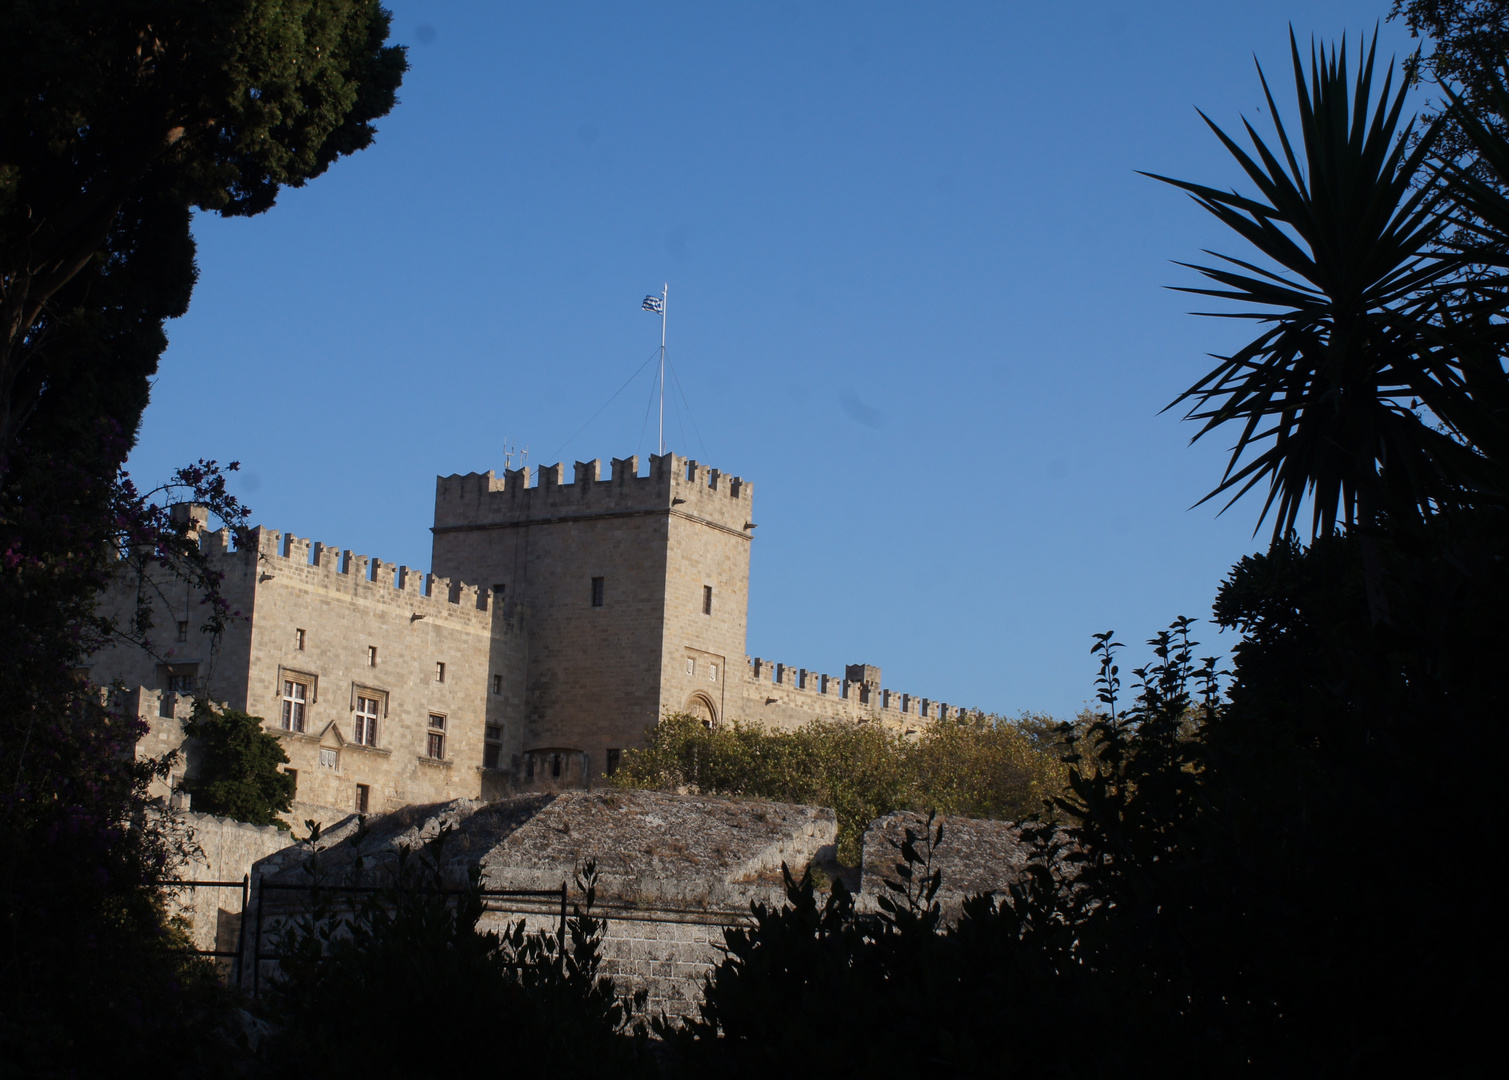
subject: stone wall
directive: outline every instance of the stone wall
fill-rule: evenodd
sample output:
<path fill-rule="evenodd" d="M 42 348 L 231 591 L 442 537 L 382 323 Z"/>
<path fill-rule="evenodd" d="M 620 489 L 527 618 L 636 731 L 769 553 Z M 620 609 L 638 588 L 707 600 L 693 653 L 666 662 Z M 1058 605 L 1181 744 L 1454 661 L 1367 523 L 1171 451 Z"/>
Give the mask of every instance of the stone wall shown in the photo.
<path fill-rule="evenodd" d="M 555 780 L 553 752 L 568 751 L 567 761 L 580 760 L 587 782 L 609 768 L 609 752 L 640 744 L 644 730 L 669 711 L 702 707 L 712 722 L 723 716 L 730 663 L 744 654 L 753 486 L 676 455 L 651 456 L 649 475 L 640 477 L 638 457 L 612 461 L 611 478 L 602 480 L 599 461 L 576 463 L 572 482 L 566 484 L 562 465 L 544 466 L 531 487 L 529 469 L 438 478 L 432 563 L 438 572 L 496 583 L 529 607 L 531 628 L 525 753 L 552 755 L 552 776 L 517 776 L 520 781 Z"/>
<path fill-rule="evenodd" d="M 176 872 L 179 879 L 195 881 L 239 881 L 251 874 L 254 866 L 294 844 L 290 832 L 267 826 L 257 826 L 214 815 L 182 810 L 173 814 L 174 823 L 182 827 L 196 854 Z M 169 912 L 186 919 L 195 948 L 204 950 L 235 951 L 243 914 L 242 889 L 238 886 L 175 889 Z M 229 959 L 219 963 L 220 968 L 230 969 Z"/>
<path fill-rule="evenodd" d="M 359 788 L 366 788 L 367 810 L 376 814 L 409 803 L 504 794 L 522 743 L 526 643 L 517 609 L 492 603 L 489 591 L 260 527 L 244 549 L 233 549 L 225 531 L 200 536 L 236 617 L 218 647 L 187 615 L 200 610 L 182 582 L 122 580 L 101 602 L 105 611 L 128 612 L 141 590 L 152 597 L 157 657 L 135 646 L 115 645 L 91 656 L 90 676 L 102 684 L 117 679 L 164 693 L 189 676 L 193 691 L 264 718 L 267 729 L 281 739 L 297 782 L 295 818 L 328 822 L 356 810 Z M 358 698 L 378 702 L 375 746 L 356 737 Z M 303 697 L 303 731 L 284 728 L 284 694 L 291 681 Z M 438 755 L 431 752 L 432 735 L 439 735 Z"/>

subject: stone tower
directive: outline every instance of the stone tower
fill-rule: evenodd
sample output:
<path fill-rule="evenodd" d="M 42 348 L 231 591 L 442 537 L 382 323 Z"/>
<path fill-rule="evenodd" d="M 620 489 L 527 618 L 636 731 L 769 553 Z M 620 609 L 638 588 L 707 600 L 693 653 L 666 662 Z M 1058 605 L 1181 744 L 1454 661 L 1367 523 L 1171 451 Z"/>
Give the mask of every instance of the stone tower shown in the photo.
<path fill-rule="evenodd" d="M 525 778 L 549 767 L 552 779 L 569 782 L 598 776 L 614 767 L 621 749 L 641 744 L 645 730 L 667 712 L 690 711 L 715 724 L 725 715 L 744 676 L 753 485 L 673 454 L 651 456 L 649 475 L 640 477 L 638 458 L 613 459 L 611 479 L 600 478 L 600 462 L 577 463 L 569 484 L 559 464 L 541 468 L 533 486 L 527 469 L 437 478 L 432 568 L 436 575 L 491 586 L 495 601 L 529 613 L 522 741 Z"/>

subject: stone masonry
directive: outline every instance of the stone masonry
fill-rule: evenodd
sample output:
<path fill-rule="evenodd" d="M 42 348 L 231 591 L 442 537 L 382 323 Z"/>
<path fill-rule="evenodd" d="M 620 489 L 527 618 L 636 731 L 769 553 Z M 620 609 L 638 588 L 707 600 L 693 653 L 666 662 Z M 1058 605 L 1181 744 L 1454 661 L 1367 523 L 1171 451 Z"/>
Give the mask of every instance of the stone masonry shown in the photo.
<path fill-rule="evenodd" d="M 399 850 L 414 850 L 450 827 L 438 859 L 442 880 L 455 887 L 464 884 L 471 868 L 480 868 L 482 887 L 492 889 L 570 889 L 572 903 L 581 902 L 573 879 L 589 860 L 599 870 L 595 914 L 608 920 L 603 944 L 604 972 L 617 978 L 621 990 L 648 992 L 647 1011 L 681 1018 L 695 1010 L 704 977 L 720 959 L 724 928 L 748 924 L 751 900 L 778 906 L 785 900 L 780 869 L 786 863 L 799 875 L 809 864 L 831 860 L 837 827 L 834 812 L 822 808 L 636 791 L 570 791 L 520 796 L 491 803 L 463 801 L 405 809 L 372 821 L 360 835 L 353 822 L 341 825 L 317 842 L 282 851 L 258 863 L 252 875 L 273 884 L 374 885 L 391 881 Z M 554 932 L 559 926 L 558 901 L 490 900 L 480 928 L 500 930 L 522 917 L 529 928 Z M 276 953 L 278 922 L 305 911 L 306 893 L 268 890 L 261 920 L 264 955 Z M 271 962 L 264 964 L 264 980 L 275 967 Z M 250 928 L 259 923 L 253 908 Z"/>
<path fill-rule="evenodd" d="M 562 466 L 437 477 L 431 574 L 263 527 L 238 547 L 224 531 L 200 533 L 232 608 L 242 615 L 218 641 L 201 632 L 200 598 L 177 581 L 123 582 L 101 601 L 106 610 L 127 611 L 149 589 L 158 640 L 155 653 L 115 646 L 91 657 L 90 678 L 156 691 L 141 712 L 165 709 L 164 722 L 175 720 L 171 696 L 203 695 L 258 716 L 282 740 L 298 782 L 293 820 L 330 823 L 354 812 L 378 813 L 413 804 L 593 785 L 667 712 L 690 712 L 710 724 L 743 721 L 786 730 L 817 720 L 880 723 L 904 733 L 965 710 L 882 687 L 880 667 L 850 664 L 841 677 L 746 655 L 753 484 L 673 454 L 651 457 L 644 476 L 637 457 L 613 460 L 607 479 L 598 461 L 576 463 L 569 484 Z M 165 731 L 154 731 L 153 742 L 174 742 Z"/>

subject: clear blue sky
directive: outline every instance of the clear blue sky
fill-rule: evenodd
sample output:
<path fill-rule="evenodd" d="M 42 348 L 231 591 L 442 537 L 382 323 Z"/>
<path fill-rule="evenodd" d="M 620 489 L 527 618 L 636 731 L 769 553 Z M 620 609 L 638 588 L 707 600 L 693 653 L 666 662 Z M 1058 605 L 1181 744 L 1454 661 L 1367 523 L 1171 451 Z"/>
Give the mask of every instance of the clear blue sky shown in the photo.
<path fill-rule="evenodd" d="M 1224 440 L 1186 446 L 1193 427 L 1158 411 L 1235 341 L 1231 326 L 1186 315 L 1192 301 L 1162 287 L 1193 280 L 1170 261 L 1238 247 L 1181 194 L 1135 174 L 1138 168 L 1228 186 L 1240 179 L 1194 108 L 1235 129 L 1243 115 L 1263 123 L 1255 54 L 1290 103 L 1286 26 L 1327 39 L 1373 31 L 1388 1 L 700 4 L 414 2 L 391 4 L 413 67 L 376 144 L 250 221 L 198 216 L 200 279 L 189 314 L 175 323 L 131 469 L 145 483 L 200 455 L 245 463 L 236 487 L 263 524 L 416 567 L 428 567 L 434 476 L 502 468 L 505 439 L 530 448 L 530 465 L 652 451 L 648 371 L 572 438 L 658 345 L 658 320 L 638 310 L 643 295 L 671 283 L 670 355 L 690 409 L 667 410 L 670 448 L 755 482 L 750 654 L 834 673 L 853 661 L 880 664 L 890 688 L 996 711 L 1071 714 L 1092 696 L 1091 633 L 1108 628 L 1137 644 L 1180 613 L 1203 618 L 1229 565 L 1252 549 L 1258 503 L 1190 508 L 1219 478 Z M 1382 26 L 1383 53 L 1404 56 L 1413 45 L 1399 24 Z M 1223 649 L 1231 638 L 1202 623 L 1202 639 Z"/>

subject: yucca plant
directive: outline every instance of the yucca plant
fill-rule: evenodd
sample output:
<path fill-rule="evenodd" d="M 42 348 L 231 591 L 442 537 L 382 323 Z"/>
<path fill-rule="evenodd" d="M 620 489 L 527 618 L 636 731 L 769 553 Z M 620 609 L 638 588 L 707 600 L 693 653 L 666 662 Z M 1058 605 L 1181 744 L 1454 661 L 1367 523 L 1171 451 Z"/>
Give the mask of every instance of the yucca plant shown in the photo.
<path fill-rule="evenodd" d="M 1427 517 L 1466 501 L 1464 493 L 1480 480 L 1482 459 L 1461 429 L 1470 401 L 1459 338 L 1447 332 L 1451 297 L 1467 260 L 1439 243 L 1451 220 L 1450 187 L 1430 160 L 1439 120 L 1414 137 L 1415 121 L 1402 122 L 1407 87 L 1394 88 L 1392 63 L 1374 104 L 1375 39 L 1352 77 L 1345 46 L 1312 49 L 1307 72 L 1292 31 L 1290 38 L 1299 117 L 1297 146 L 1286 129 L 1260 66 L 1259 74 L 1277 138 L 1277 153 L 1244 121 L 1253 154 L 1200 113 L 1258 190 L 1255 197 L 1147 173 L 1190 193 L 1196 202 L 1248 242 L 1268 265 L 1207 251 L 1218 265 L 1186 264 L 1211 283 L 1180 290 L 1237 303 L 1238 309 L 1204 314 L 1255 321 L 1263 331 L 1181 394 L 1169 407 L 1188 404 L 1187 418 L 1202 423 L 1195 440 L 1231 422 L 1240 426 L 1222 481 L 1200 502 L 1230 494 L 1226 507 L 1266 480 L 1268 489 L 1258 526 L 1273 512 L 1275 538 L 1293 531 L 1307 495 L 1312 503 L 1311 534 L 1329 534 L 1340 521 L 1361 527 L 1364 543 L 1384 514 Z M 1368 595 L 1376 619 L 1386 612 L 1374 555 Z"/>

